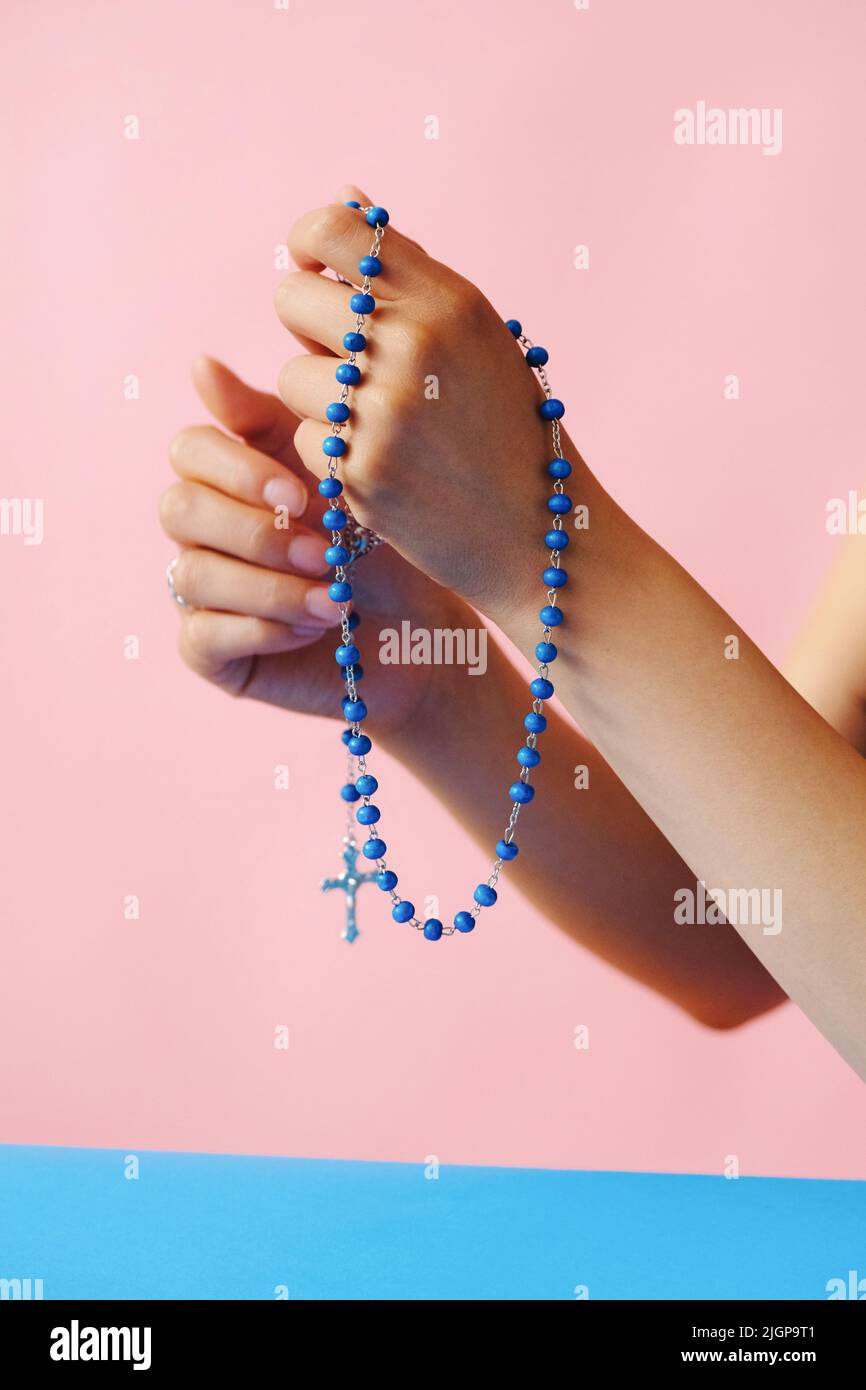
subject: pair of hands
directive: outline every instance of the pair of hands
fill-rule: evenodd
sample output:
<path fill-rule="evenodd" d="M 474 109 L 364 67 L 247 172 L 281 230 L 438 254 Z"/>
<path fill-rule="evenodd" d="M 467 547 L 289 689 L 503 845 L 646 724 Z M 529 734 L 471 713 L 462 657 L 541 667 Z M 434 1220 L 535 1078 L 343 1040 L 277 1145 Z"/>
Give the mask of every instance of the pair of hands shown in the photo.
<path fill-rule="evenodd" d="M 373 284 L 377 307 L 368 325 L 368 348 L 358 357 L 363 379 L 350 395 L 349 448 L 340 472 L 353 515 L 389 541 L 351 570 L 355 598 L 367 632 L 405 620 L 426 628 L 474 625 L 470 603 L 505 628 L 515 612 L 540 603 L 544 482 L 550 435 L 536 413 L 540 390 L 507 328 L 480 291 L 388 225 L 382 248 L 383 271 Z M 229 691 L 308 713 L 338 715 L 332 651 L 338 640 L 339 609 L 328 597 L 318 481 L 328 470 L 321 443 L 330 432 L 325 407 L 340 394 L 334 374 L 341 358 L 343 334 L 352 326 L 350 287 L 322 272 L 329 269 L 359 284 L 358 262 L 369 250 L 373 234 L 362 213 L 345 205 L 345 200 L 372 201 L 355 188 L 346 188 L 333 205 L 301 216 L 287 239 L 298 268 L 276 290 L 279 319 L 308 351 L 287 361 L 279 376 L 279 398 L 251 389 L 224 366 L 204 357 L 194 365 L 195 388 L 220 425 L 186 428 L 172 442 L 170 460 L 180 479 L 161 499 L 162 527 L 181 549 L 174 575 L 175 589 L 192 608 L 182 610 L 180 650 L 190 668 Z M 367 636 L 367 693 L 379 727 L 405 722 L 425 696 L 431 667 L 398 667 L 383 681 Z M 425 388 L 435 376 L 437 393 Z"/>

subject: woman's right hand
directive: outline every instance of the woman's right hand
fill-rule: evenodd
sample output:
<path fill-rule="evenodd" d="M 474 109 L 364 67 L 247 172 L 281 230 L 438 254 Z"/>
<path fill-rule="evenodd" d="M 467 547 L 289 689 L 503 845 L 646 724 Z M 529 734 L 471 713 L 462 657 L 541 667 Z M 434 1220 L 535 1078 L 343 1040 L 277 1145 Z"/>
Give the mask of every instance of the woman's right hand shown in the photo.
<path fill-rule="evenodd" d="M 326 537 L 320 523 L 326 504 L 316 493 L 316 480 L 300 461 L 292 443 L 299 421 L 276 397 L 249 388 L 222 364 L 203 357 L 194 365 L 194 382 L 201 398 L 229 434 L 209 424 L 183 430 L 171 444 L 171 462 L 180 479 L 161 498 L 162 529 L 181 548 L 173 575 L 175 590 L 191 607 L 181 609 L 180 653 L 190 669 L 234 695 L 244 695 L 297 711 L 339 718 L 343 689 L 333 652 L 340 640 L 338 607 L 327 595 Z M 382 730 L 410 719 L 434 677 L 447 674 L 440 667 L 401 665 L 383 671 L 376 659 L 378 630 L 409 620 L 413 627 L 475 627 L 480 621 L 471 609 L 418 571 L 384 544 L 353 567 L 352 580 L 358 610 L 362 617 L 365 660 L 364 696 L 369 697 L 372 727 Z"/>

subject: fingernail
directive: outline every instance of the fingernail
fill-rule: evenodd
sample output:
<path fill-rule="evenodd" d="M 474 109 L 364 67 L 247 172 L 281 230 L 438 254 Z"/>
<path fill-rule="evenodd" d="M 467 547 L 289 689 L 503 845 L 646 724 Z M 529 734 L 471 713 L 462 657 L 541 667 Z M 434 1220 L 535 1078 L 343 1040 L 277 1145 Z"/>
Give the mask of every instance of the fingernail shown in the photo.
<path fill-rule="evenodd" d="M 284 506 L 290 515 L 296 517 L 302 515 L 307 505 L 307 496 L 306 491 L 300 483 L 287 477 L 275 477 L 267 481 L 263 489 L 263 498 L 266 503 L 274 508 Z"/>
<path fill-rule="evenodd" d="M 331 600 L 325 587 L 311 589 L 307 592 L 305 604 L 307 611 L 315 617 L 325 620 L 329 626 L 339 625 L 341 618 L 338 605 Z"/>
<path fill-rule="evenodd" d="M 324 559 L 324 542 L 312 536 L 297 536 L 290 541 L 287 551 L 288 560 L 293 567 L 312 575 L 318 575 L 323 573 L 329 568 Z"/>

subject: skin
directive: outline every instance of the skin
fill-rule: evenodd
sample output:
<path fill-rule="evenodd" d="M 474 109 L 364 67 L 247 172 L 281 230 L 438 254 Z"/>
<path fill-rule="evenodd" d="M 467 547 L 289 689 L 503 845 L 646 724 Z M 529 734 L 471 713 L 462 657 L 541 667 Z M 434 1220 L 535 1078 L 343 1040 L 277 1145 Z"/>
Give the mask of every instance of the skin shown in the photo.
<path fill-rule="evenodd" d="M 834 565 L 795 642 L 785 666 L 785 672 L 791 682 L 804 696 L 862 755 L 866 757 L 866 535 L 850 535 L 841 546 Z"/>
<path fill-rule="evenodd" d="M 576 468 L 566 490 L 590 507 L 590 528 L 573 534 L 566 623 L 554 636 L 561 653 L 551 672 L 560 699 L 590 740 L 555 715 L 541 741 L 544 794 L 520 820 L 521 855 L 507 873 L 554 921 L 586 945 L 714 1027 L 731 1027 L 772 1007 L 789 993 L 855 1067 L 866 1068 L 862 999 L 864 976 L 866 766 L 853 749 L 803 700 L 697 584 L 613 503 L 564 434 L 563 449 Z M 498 652 L 484 680 L 444 667 L 377 667 L 375 633 L 403 617 L 422 627 L 474 626 L 479 609 L 524 653 L 537 642 L 550 429 L 537 418 L 539 388 L 513 339 L 481 292 L 388 226 L 361 388 L 351 396 L 350 449 L 341 472 L 353 514 L 389 541 L 352 575 L 359 610 L 370 733 L 432 787 L 488 853 L 508 817 L 502 788 L 514 775 L 520 712 L 529 706 L 524 681 Z M 333 372 L 347 325 L 349 288 L 320 273 L 324 265 L 358 283 L 357 260 L 369 250 L 371 233 L 361 214 L 339 205 L 358 191 L 343 190 L 336 204 L 301 217 L 288 241 L 299 270 L 277 290 L 278 316 L 309 353 L 286 362 L 279 384 L 284 406 L 245 387 L 221 366 L 203 361 L 194 373 L 201 396 L 240 444 L 215 430 L 184 431 L 171 453 L 181 480 L 163 500 L 163 525 L 182 548 L 175 586 L 199 611 L 181 614 L 181 651 L 190 666 L 228 690 L 315 714 L 335 712 L 334 636 L 309 621 L 321 589 L 311 541 L 322 508 L 311 489 L 324 473 L 325 406 L 338 395 Z M 753 926 L 676 926 L 672 912 L 674 891 L 695 885 L 696 875 L 715 886 L 782 888 L 785 929 L 769 937 Z M 291 557 L 263 493 L 266 476 L 303 484 L 293 502 L 296 547 Z M 469 765 L 491 769 L 469 787 L 448 770 Z M 591 791 L 575 792 L 571 768 L 589 765 Z M 724 641 L 731 632 L 740 635 L 740 660 L 724 660 Z M 440 381 L 438 401 L 426 399 L 423 383 L 433 373 Z M 799 673 L 814 668 L 806 638 Z"/>

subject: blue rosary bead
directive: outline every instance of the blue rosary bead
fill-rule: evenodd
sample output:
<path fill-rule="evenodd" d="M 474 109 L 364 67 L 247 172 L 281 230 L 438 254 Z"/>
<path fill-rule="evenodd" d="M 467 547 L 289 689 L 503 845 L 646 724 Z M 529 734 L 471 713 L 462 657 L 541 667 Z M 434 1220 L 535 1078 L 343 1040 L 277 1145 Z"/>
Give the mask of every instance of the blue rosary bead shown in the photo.
<path fill-rule="evenodd" d="M 566 549 L 570 540 L 568 533 L 561 529 L 554 528 L 545 533 L 544 542 L 548 549 L 553 550 L 561 551 Z"/>
<path fill-rule="evenodd" d="M 383 227 L 389 223 L 389 214 L 384 208 L 376 206 L 370 208 L 366 214 L 366 220 L 370 226 L 379 227 Z"/>
<path fill-rule="evenodd" d="M 556 457 L 549 462 L 547 466 L 547 471 L 549 475 L 557 479 L 563 479 L 569 476 L 572 472 L 572 465 L 565 458 Z"/>
<path fill-rule="evenodd" d="M 554 692 L 554 687 L 552 682 L 543 677 L 537 677 L 530 682 L 530 691 L 536 699 L 545 700 L 551 698 Z"/>
<path fill-rule="evenodd" d="M 373 296 L 363 292 L 355 292 L 350 299 L 350 307 L 353 313 L 366 316 L 372 314 L 376 307 L 376 302 Z"/>
<path fill-rule="evenodd" d="M 571 511 L 572 503 L 572 499 L 566 494 L 555 493 L 548 499 L 547 506 L 550 511 L 557 514 L 565 514 Z"/>
<path fill-rule="evenodd" d="M 363 761 L 372 748 L 372 740 L 358 727 L 368 714 L 366 703 L 357 696 L 355 682 L 361 679 L 360 651 L 348 635 L 361 621 L 357 612 L 342 611 L 343 630 L 348 636 L 335 650 L 335 658 L 347 688 L 341 703 L 348 726 L 340 735 L 350 755 Z M 546 504 L 557 520 L 549 522 L 543 541 L 553 556 L 541 574 L 551 596 L 568 582 L 568 573 L 557 560 L 570 541 L 559 520 L 573 509 L 572 499 L 561 492 L 561 481 L 573 472 L 571 463 L 559 457 L 547 461 L 547 474 L 556 481 L 556 489 Z M 318 483 L 319 494 L 330 501 L 321 521 L 332 542 L 323 550 L 326 562 L 337 567 L 338 576 L 352 560 L 352 546 L 343 543 L 342 532 L 351 523 L 347 508 L 332 502 L 344 492 L 344 484 L 332 475 Z M 522 774 L 507 790 L 517 808 L 534 800 L 535 788 L 528 780 L 529 771 L 542 761 L 534 739 L 547 728 L 547 720 L 535 707 L 524 716 L 523 724 L 530 737 L 515 754 Z M 342 787 L 340 795 L 349 804 L 364 800 L 354 811 L 358 826 L 375 827 L 381 819 L 381 809 L 368 799 L 379 789 L 376 777 L 364 772 Z M 361 320 L 375 311 L 376 301 L 367 289 L 384 268 L 378 256 L 371 254 L 360 259 L 357 266 L 363 277 L 363 288 L 351 294 L 350 304 Z M 342 399 L 326 406 L 326 417 L 335 428 L 323 443 L 323 451 L 329 458 L 338 459 L 348 450 L 339 428 L 353 417 L 342 391 Z M 539 614 L 546 631 L 534 649 L 542 673 L 559 654 L 556 645 L 547 639 L 550 630 L 564 621 L 563 611 L 548 601 Z M 498 891 L 489 882 L 478 884 L 474 892 L 474 909 L 455 913 L 453 930 L 468 933 L 474 930 L 479 908 L 495 905 Z M 439 940 L 445 933 L 442 922 L 433 917 L 419 923 L 413 903 L 403 900 L 392 904 L 392 916 L 396 922 L 413 922 L 429 940 Z M 495 883 L 501 865 L 518 857 L 518 846 L 508 836 L 513 834 L 515 810 L 503 837 L 496 842 Z M 388 845 L 375 831 L 367 831 L 372 836 L 360 846 L 364 859 L 382 862 Z M 395 895 L 398 875 L 381 867 L 377 873 L 356 875 L 360 882 L 374 879 L 381 890 Z M 336 379 L 345 387 L 358 385 L 363 375 L 354 361 L 337 363 Z M 536 707 L 555 693 L 553 683 L 540 673 L 529 684 Z M 555 422 L 564 416 L 565 408 L 561 401 L 550 396 L 538 406 L 542 419 Z M 335 578 L 327 588 L 334 601 L 347 604 L 352 596 L 352 585 L 344 578 Z M 541 371 L 550 358 L 545 347 L 527 347 L 526 358 L 528 365 Z M 362 332 L 346 332 L 342 342 L 352 356 L 364 350 L 368 344 Z M 388 223 L 388 212 L 378 207 L 363 210 L 369 225 L 382 229 Z M 351 870 L 357 849 L 349 831 L 345 861 Z M 523 338 L 522 325 L 515 319 L 505 324 L 514 337 Z M 356 932 L 351 918 L 345 934 L 349 940 Z M 554 448 L 559 448 L 558 427 L 553 425 Z M 381 229 L 374 239 L 374 250 L 381 240 Z M 336 886 L 338 880 L 326 880 L 324 887 Z"/>
<path fill-rule="evenodd" d="M 363 256 L 358 264 L 358 268 L 363 277 L 375 278 L 382 272 L 382 262 L 378 257 L 370 255 Z"/>
<path fill-rule="evenodd" d="M 360 209 L 361 205 L 358 201 L 354 200 L 349 200 L 345 202 L 345 206 L 351 208 L 356 209 Z"/>
<path fill-rule="evenodd" d="M 511 800 L 519 804 L 528 804 L 533 798 L 536 790 L 528 783 L 517 781 L 510 786 L 509 791 L 509 796 Z"/>
<path fill-rule="evenodd" d="M 545 605 L 540 611 L 540 618 L 545 627 L 552 627 L 560 625 L 563 621 L 564 615 L 561 609 L 552 605 Z"/>
<path fill-rule="evenodd" d="M 545 586 L 549 589 L 563 587 L 567 582 L 568 575 L 566 570 L 560 567 L 551 566 L 545 569 L 542 576 Z"/>

